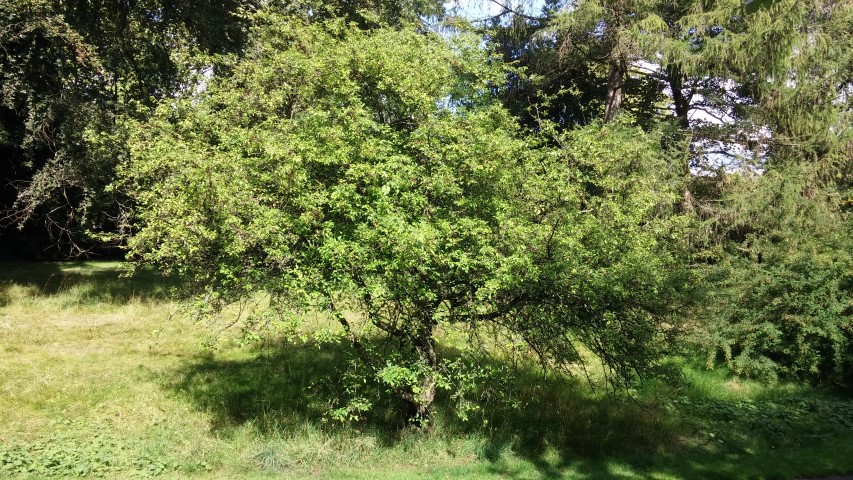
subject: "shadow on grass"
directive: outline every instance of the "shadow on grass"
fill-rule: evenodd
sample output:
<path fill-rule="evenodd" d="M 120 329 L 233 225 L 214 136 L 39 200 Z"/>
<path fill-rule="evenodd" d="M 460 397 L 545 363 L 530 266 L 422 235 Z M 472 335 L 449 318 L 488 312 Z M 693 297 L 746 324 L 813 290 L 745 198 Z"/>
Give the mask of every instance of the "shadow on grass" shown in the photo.
<path fill-rule="evenodd" d="M 723 388 L 726 378 L 705 378 L 709 383 L 700 388 L 686 381 L 679 385 L 653 384 L 637 396 L 638 403 L 593 392 L 584 381 L 542 375 L 533 369 L 519 371 L 508 381 L 490 387 L 501 395 L 487 396 L 487 388 L 473 396 L 482 408 L 465 423 L 454 415 L 455 402 L 446 391 L 437 398 L 435 434 L 450 437 L 472 437 L 481 443 L 477 455 L 487 471 L 506 478 L 529 477 L 529 468 L 544 478 L 560 478 L 570 471 L 585 478 L 785 478 L 853 473 L 853 401 L 805 389 L 765 389 L 750 397 L 714 396 L 713 388 Z M 418 434 L 405 429 L 400 419 L 405 407 L 387 395 L 353 427 L 327 421 L 327 412 L 349 396 L 339 382 L 354 356 L 348 345 L 284 344 L 260 349 L 249 359 L 225 360 L 206 355 L 194 358 L 173 372 L 165 387 L 190 400 L 195 407 L 210 414 L 214 430 L 224 435 L 237 426 L 252 425 L 263 435 L 294 437 L 307 427 L 328 432 L 368 432 L 385 448 Z M 178 282 L 147 270 L 127 279 L 119 263 L 68 263 L 0 263 L 0 306 L 35 297 L 60 297 L 64 302 L 88 304 L 101 303 L 121 305 L 138 299 L 156 301 L 163 299 Z M 445 351 L 444 358 L 453 358 L 459 352 Z"/>
<path fill-rule="evenodd" d="M 535 395 L 526 406 L 516 411 L 502 411 L 497 414 L 506 424 L 498 431 L 512 439 L 493 434 L 487 438 L 486 449 L 505 450 L 511 446 L 515 453 L 533 465 L 543 478 L 561 478 L 567 470 L 589 478 L 692 478 L 724 479 L 743 478 L 790 479 L 795 477 L 849 474 L 853 469 L 853 400 L 809 388 L 766 388 L 749 398 L 735 399 L 710 395 L 685 378 L 673 385 L 654 381 L 637 397 L 638 403 L 588 395 L 584 384 L 561 386 L 555 382 L 537 385 L 530 393 Z M 500 462 L 500 455 L 487 455 L 496 474 L 513 477 L 513 472 Z M 531 382 L 522 380 L 519 388 L 531 390 Z M 716 378 L 721 389 L 728 378 Z"/>
<path fill-rule="evenodd" d="M 521 459 L 542 478 L 562 478 L 567 472 L 592 478 L 792 478 L 799 475 L 821 475 L 853 472 L 853 427 L 853 402 L 811 394 L 770 392 L 747 401 L 720 400 L 701 396 L 687 384 L 676 387 L 660 384 L 641 394 L 637 402 L 592 392 L 585 381 L 542 376 L 532 371 L 521 372 L 503 388 L 507 401 L 484 403 L 478 415 L 463 423 L 453 412 L 454 403 L 446 391 L 436 399 L 436 425 L 433 435 L 476 438 L 480 443 L 478 457 L 488 471 L 504 478 L 530 477 L 512 458 Z M 276 437 L 297 435 L 306 426 L 327 432 L 368 432 L 376 438 L 383 449 L 417 433 L 406 430 L 399 420 L 404 407 L 393 400 L 380 401 L 353 427 L 323 420 L 336 399 L 347 397 L 338 382 L 353 354 L 347 345 L 316 346 L 301 344 L 266 348 L 249 360 L 222 360 L 209 356 L 199 357 L 175 372 L 167 387 L 189 399 L 197 408 L 211 415 L 213 431 L 226 435 L 234 428 L 250 424 L 262 434 Z M 847 442 L 841 447 L 836 442 L 842 439 Z"/>
<path fill-rule="evenodd" d="M 90 304 L 103 303 L 119 305 L 126 304 L 133 300 L 162 300 L 169 297 L 171 289 L 177 285 L 175 279 L 161 275 L 152 270 L 141 270 L 129 277 L 124 275 L 125 270 L 120 262 L 0 262 L 0 306 L 8 305 L 21 298 L 56 297 L 63 296 L 69 303 Z"/>
<path fill-rule="evenodd" d="M 330 431 L 354 427 L 360 431 L 368 431 L 388 445 L 399 439 L 405 424 L 401 421 L 406 405 L 394 398 L 383 398 L 355 424 L 347 428 L 329 419 L 327 413 L 349 396 L 340 381 L 355 356 L 350 346 L 343 344 L 326 344 L 319 348 L 315 345 L 303 343 L 293 343 L 264 348 L 251 360 L 228 360 L 216 359 L 210 354 L 201 356 L 176 371 L 166 386 L 189 399 L 197 408 L 211 415 L 211 429 L 226 436 L 231 429 L 249 423 L 264 434 L 286 434 L 299 430 L 307 425 Z"/>
<path fill-rule="evenodd" d="M 434 403 L 437 429 L 459 435 L 488 432 L 494 441 L 483 450 L 484 457 L 494 461 L 508 447 L 529 449 L 532 455 L 552 446 L 582 455 L 603 455 L 634 450 L 646 451 L 648 446 L 665 443 L 671 440 L 672 427 L 671 416 L 659 408 L 592 392 L 584 380 L 548 375 L 544 377 L 532 370 L 516 371 L 512 382 L 501 382 L 499 394 L 486 395 L 483 391 L 471 392 L 481 403 L 477 413 L 470 413 L 467 422 L 456 418 L 455 402 L 448 391 L 440 390 Z M 250 422 L 262 431 L 288 430 L 307 421 L 325 425 L 329 409 L 350 395 L 342 384 L 342 377 L 356 356 L 348 343 L 330 343 L 319 346 L 302 342 L 280 344 L 259 349 L 252 359 L 234 360 L 217 359 L 211 354 L 202 355 L 177 370 L 167 386 L 187 397 L 200 409 L 212 414 L 214 430 L 222 430 Z M 380 430 L 395 430 L 406 427 L 402 419 L 406 407 L 390 393 L 379 395 L 377 386 L 366 385 L 362 393 L 376 402 L 358 423 L 359 427 Z M 460 353 L 444 348 L 444 358 L 452 359 Z"/>

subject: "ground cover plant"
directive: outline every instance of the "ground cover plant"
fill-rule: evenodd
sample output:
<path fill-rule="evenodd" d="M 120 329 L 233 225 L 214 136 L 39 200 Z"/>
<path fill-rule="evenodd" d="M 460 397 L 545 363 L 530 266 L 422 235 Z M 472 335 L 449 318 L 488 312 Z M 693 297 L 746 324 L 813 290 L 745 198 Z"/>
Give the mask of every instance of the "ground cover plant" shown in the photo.
<path fill-rule="evenodd" d="M 314 341 L 284 344 L 274 336 L 247 343 L 242 335 L 228 335 L 211 345 L 211 330 L 178 313 L 180 305 L 166 297 L 175 281 L 147 271 L 126 279 L 119 263 L 88 262 L 53 264 L 3 264 L 0 273 L 0 326 L 3 340 L 0 360 L 0 472 L 6 478 L 104 477 L 143 478 L 303 478 L 789 478 L 843 473 L 853 470 L 853 400 L 794 384 L 768 385 L 736 378 L 721 366 L 708 372 L 701 360 L 670 359 L 681 375 L 668 382 L 652 381 L 636 392 L 633 400 L 612 398 L 602 387 L 600 372 L 592 372 L 593 382 L 564 380 L 531 367 L 505 385 L 516 403 L 489 402 L 484 394 L 480 410 L 460 422 L 450 395 L 437 396 L 434 426 L 427 432 L 395 424 L 392 403 L 385 404 L 358 422 L 341 423 L 329 415 L 328 399 L 341 392 L 339 384 L 318 380 L 344 370 L 354 351 L 345 341 L 320 349 Z M 336 325 L 318 318 L 310 330 Z M 439 336 L 438 345 L 453 345 L 454 339 Z"/>

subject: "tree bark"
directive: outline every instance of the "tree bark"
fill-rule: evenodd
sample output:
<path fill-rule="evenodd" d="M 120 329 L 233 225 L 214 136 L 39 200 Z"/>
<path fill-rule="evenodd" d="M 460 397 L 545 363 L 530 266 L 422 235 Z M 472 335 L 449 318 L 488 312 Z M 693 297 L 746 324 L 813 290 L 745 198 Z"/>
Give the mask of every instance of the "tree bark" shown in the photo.
<path fill-rule="evenodd" d="M 427 372 L 419 382 L 417 394 L 411 390 L 404 392 L 402 396 L 409 404 L 409 423 L 420 428 L 428 427 L 432 414 L 432 406 L 435 398 L 437 382 L 438 359 L 435 349 L 433 334 L 434 323 L 430 317 L 424 320 L 423 326 L 413 340 L 418 359 L 427 366 Z"/>
<path fill-rule="evenodd" d="M 684 77 L 680 70 L 677 66 L 671 66 L 666 69 L 668 81 L 672 95 L 675 113 L 681 128 L 686 129 L 690 128 L 688 114 L 692 95 L 685 95 L 683 91 L 684 81 Z"/>
<path fill-rule="evenodd" d="M 604 116 L 604 123 L 609 123 L 614 119 L 621 107 L 622 99 L 622 92 L 626 70 L 626 62 L 624 58 L 620 57 L 613 59 L 609 62 L 609 72 L 607 88 L 607 95 Z"/>

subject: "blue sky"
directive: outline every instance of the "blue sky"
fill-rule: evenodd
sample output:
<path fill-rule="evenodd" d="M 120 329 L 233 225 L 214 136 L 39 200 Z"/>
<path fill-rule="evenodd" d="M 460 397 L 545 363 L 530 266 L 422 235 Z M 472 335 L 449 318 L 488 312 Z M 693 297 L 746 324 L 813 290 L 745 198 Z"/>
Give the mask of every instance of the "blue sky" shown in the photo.
<path fill-rule="evenodd" d="M 538 15 L 541 9 L 544 4 L 544 0 L 451 0 L 444 3 L 446 9 L 451 9 L 456 8 L 458 13 L 473 21 L 482 20 L 498 13 L 502 10 L 501 4 L 510 4 L 514 10 L 523 11 L 530 14 Z"/>

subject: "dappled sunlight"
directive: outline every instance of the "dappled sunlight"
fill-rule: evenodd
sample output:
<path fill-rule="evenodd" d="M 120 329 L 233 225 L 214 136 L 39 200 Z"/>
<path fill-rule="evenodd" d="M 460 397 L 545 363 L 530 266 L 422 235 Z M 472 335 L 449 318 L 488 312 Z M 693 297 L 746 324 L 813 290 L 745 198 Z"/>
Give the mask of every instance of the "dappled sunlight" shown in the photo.
<path fill-rule="evenodd" d="M 165 386 L 191 402 L 196 408 L 210 416 L 212 432 L 223 436 L 240 435 L 246 427 L 266 438 L 291 438 L 297 445 L 306 441 L 302 436 L 325 439 L 320 445 L 341 443 L 339 455 L 359 457 L 363 442 L 391 451 L 413 438 L 420 438 L 423 434 L 409 430 L 399 422 L 400 406 L 392 400 L 380 401 L 358 423 L 338 424 L 328 417 L 329 409 L 346 394 L 338 383 L 340 372 L 346 369 L 353 352 L 345 345 L 323 345 L 322 350 L 308 342 L 267 348 L 240 359 L 223 359 L 211 354 L 195 357 L 174 372 Z M 503 404 L 496 402 L 465 422 L 455 417 L 451 400 L 446 394 L 438 395 L 436 428 L 427 435 L 431 438 L 468 439 L 478 444 L 476 456 L 499 469 L 508 463 L 522 461 L 543 474 L 560 476 L 572 459 L 641 452 L 652 453 L 662 448 L 676 446 L 676 426 L 658 406 L 641 406 L 627 399 L 614 399 L 603 393 L 592 394 L 584 382 L 555 378 L 545 379 L 537 372 L 531 371 L 513 385 L 513 398 L 525 398 L 522 403 Z M 289 465 L 286 454 L 260 451 L 257 460 L 266 465 Z M 316 453 L 312 446 L 305 451 Z"/>

